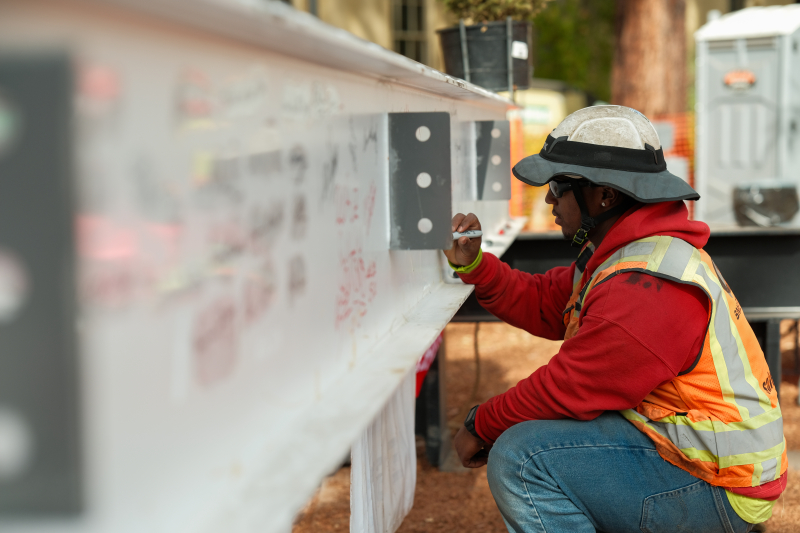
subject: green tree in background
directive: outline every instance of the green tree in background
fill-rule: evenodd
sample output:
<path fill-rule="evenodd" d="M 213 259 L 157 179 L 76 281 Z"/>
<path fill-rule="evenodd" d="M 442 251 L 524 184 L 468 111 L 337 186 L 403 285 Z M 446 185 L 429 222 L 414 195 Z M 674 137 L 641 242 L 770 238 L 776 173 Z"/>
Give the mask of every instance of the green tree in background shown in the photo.
<path fill-rule="evenodd" d="M 614 52 L 615 0 L 554 0 L 533 18 L 534 34 L 534 77 L 560 80 L 586 92 L 595 98 L 608 102 L 611 97 L 610 90 L 611 70 Z"/>

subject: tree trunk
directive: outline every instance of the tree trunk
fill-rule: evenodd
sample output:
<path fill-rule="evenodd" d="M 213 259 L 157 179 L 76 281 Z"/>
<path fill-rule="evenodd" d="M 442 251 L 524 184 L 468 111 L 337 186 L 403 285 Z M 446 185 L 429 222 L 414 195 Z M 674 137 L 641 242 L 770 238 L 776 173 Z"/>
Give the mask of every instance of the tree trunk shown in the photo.
<path fill-rule="evenodd" d="M 686 77 L 685 0 L 617 0 L 616 15 L 616 44 L 612 75 L 612 103 L 634 108 L 651 118 L 659 115 L 686 112 Z"/>

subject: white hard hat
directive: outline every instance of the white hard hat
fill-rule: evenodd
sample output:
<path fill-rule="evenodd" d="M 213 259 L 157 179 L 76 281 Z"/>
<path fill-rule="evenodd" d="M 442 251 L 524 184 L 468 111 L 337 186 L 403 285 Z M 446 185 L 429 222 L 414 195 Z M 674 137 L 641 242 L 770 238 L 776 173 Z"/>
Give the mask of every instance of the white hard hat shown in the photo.
<path fill-rule="evenodd" d="M 628 107 L 608 105 L 584 108 L 569 115 L 550 134 L 539 154 L 526 157 L 514 166 L 513 173 L 520 180 L 533 186 L 542 186 L 555 177 L 563 175 L 580 176 L 594 183 L 615 188 L 644 203 L 680 200 L 696 200 L 700 197 L 687 183 L 668 171 L 656 130 L 647 118 L 639 112 Z"/>

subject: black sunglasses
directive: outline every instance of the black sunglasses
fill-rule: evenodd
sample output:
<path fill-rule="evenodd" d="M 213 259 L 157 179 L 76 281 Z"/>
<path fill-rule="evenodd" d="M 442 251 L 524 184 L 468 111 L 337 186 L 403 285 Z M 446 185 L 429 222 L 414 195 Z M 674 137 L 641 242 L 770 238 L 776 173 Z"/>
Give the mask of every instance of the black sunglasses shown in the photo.
<path fill-rule="evenodd" d="M 572 189 L 573 185 L 576 185 L 580 187 L 594 186 L 595 184 L 587 180 L 572 180 L 558 181 L 552 180 L 548 183 L 550 191 L 555 198 L 561 198 L 565 192 Z"/>

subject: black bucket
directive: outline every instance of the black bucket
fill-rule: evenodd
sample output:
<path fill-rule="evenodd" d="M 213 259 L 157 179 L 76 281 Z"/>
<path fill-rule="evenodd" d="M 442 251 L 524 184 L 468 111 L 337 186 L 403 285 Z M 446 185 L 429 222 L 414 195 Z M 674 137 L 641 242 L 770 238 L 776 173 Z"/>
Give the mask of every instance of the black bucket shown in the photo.
<path fill-rule="evenodd" d="M 735 187 L 733 193 L 733 203 L 735 218 L 739 226 L 756 226 L 767 227 L 774 226 L 791 221 L 800 209 L 800 202 L 796 185 L 791 183 L 770 183 L 766 182 Z"/>
<path fill-rule="evenodd" d="M 444 59 L 446 73 L 493 91 L 509 90 L 508 67 L 509 52 L 508 41 L 524 43 L 524 47 L 520 45 L 512 45 L 512 51 L 525 49 L 528 58 L 511 57 L 514 89 L 525 89 L 529 87 L 531 76 L 530 57 L 527 51 L 530 41 L 530 23 L 525 21 L 511 21 L 511 39 L 508 39 L 507 22 L 501 21 L 469 26 L 465 26 L 467 63 L 469 67 L 469 77 L 464 70 L 464 57 L 461 40 L 461 31 L 459 26 L 438 30 Z"/>

